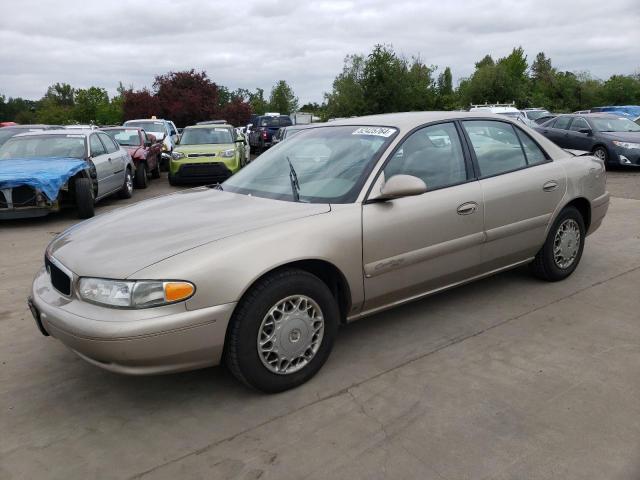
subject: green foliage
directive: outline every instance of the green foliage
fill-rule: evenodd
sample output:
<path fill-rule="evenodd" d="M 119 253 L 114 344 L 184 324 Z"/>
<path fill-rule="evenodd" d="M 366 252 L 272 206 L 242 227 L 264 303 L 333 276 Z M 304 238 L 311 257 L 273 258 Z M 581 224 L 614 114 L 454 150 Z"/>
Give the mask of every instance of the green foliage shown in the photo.
<path fill-rule="evenodd" d="M 433 77 L 434 67 L 425 65 L 419 58 L 407 59 L 396 54 L 391 46 L 377 44 L 367 57 L 360 55 L 350 55 L 345 58 L 343 70 L 334 80 L 332 92 L 325 94 L 326 109 L 323 115 L 330 118 L 403 111 L 434 109 L 437 103 L 437 91 Z"/>
<path fill-rule="evenodd" d="M 298 99 L 295 95 L 292 89 L 285 80 L 279 80 L 274 86 L 271 91 L 268 106 L 269 110 L 272 111 L 287 114 L 292 113 L 298 110 Z"/>

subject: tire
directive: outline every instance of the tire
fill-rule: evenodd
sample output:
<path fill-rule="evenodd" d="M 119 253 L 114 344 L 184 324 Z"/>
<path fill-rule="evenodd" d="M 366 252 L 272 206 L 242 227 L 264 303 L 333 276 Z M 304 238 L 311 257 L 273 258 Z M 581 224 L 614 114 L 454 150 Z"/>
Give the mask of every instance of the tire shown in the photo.
<path fill-rule="evenodd" d="M 266 393 L 275 393 L 293 388 L 307 381 L 315 375 L 326 361 L 332 349 L 339 323 L 339 311 L 335 299 L 326 284 L 310 273 L 296 269 L 286 269 L 272 274 L 260 280 L 246 293 L 237 306 L 228 328 L 224 358 L 226 364 L 236 378 L 248 386 Z M 285 352 L 284 348 L 297 349 L 287 361 L 282 355 L 273 353 L 261 353 L 258 346 L 260 332 L 275 335 L 265 345 L 271 344 L 271 348 L 279 346 L 279 353 Z M 280 315 L 281 324 L 274 321 L 276 314 Z M 317 326 L 320 318 L 324 321 L 322 327 Z M 310 355 L 308 359 L 302 356 L 301 351 Z M 288 318 L 287 313 L 293 313 L 294 318 Z M 294 306 L 300 300 L 299 308 Z M 281 305 L 283 310 L 275 309 Z"/>
<path fill-rule="evenodd" d="M 609 156 L 607 150 L 604 146 L 597 146 L 593 149 L 592 153 L 594 156 L 604 161 L 605 166 L 609 166 Z"/>
<path fill-rule="evenodd" d="M 530 265 L 531 272 L 538 278 L 546 281 L 553 282 L 562 280 L 570 276 L 577 267 L 580 261 L 583 252 L 585 239 L 585 226 L 583 217 L 576 208 L 570 206 L 561 211 L 551 228 L 544 245 L 537 254 L 534 260 Z M 566 238 L 570 242 L 565 244 L 565 251 L 575 255 L 568 255 L 574 259 L 568 264 L 562 261 L 563 258 L 568 262 L 568 258 L 564 257 L 557 259 L 554 250 L 558 241 L 558 236 L 563 237 L 561 230 L 565 230 L 565 235 L 570 235 Z M 577 231 L 580 235 L 577 244 L 573 232 Z M 570 231 L 566 231 L 567 227 Z"/>
<path fill-rule="evenodd" d="M 178 183 L 174 176 L 170 173 L 169 172 L 168 178 L 169 184 L 172 186 L 177 186 L 178 184 Z"/>
<path fill-rule="evenodd" d="M 95 204 L 93 186 L 91 179 L 87 178 L 78 178 L 75 182 L 75 201 L 79 218 L 83 219 L 92 218 L 95 214 Z"/>
<path fill-rule="evenodd" d="M 133 193 L 133 178 L 131 170 L 129 167 L 126 168 L 124 181 L 123 185 L 118 193 L 119 198 L 124 199 L 128 199 L 132 197 Z"/>
<path fill-rule="evenodd" d="M 139 189 L 146 189 L 148 186 L 148 182 L 147 167 L 146 163 L 142 162 L 137 165 L 136 169 L 135 178 L 135 187 Z"/>
<path fill-rule="evenodd" d="M 151 172 L 151 178 L 156 179 L 160 178 L 161 174 L 160 165 L 160 158 L 158 158 L 156 162 L 156 167 Z"/>

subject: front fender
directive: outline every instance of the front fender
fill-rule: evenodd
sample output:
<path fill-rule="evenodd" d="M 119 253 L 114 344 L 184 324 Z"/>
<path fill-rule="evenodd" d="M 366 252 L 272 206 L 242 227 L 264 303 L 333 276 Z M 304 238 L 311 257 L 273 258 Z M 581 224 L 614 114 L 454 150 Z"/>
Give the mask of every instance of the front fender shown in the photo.
<path fill-rule="evenodd" d="M 293 220 L 235 235 L 193 249 L 174 256 L 136 272 L 131 278 L 146 279 L 179 279 L 191 281 L 196 285 L 196 294 L 186 303 L 189 310 L 239 301 L 255 281 L 272 270 L 300 260 L 321 260 L 332 264 L 342 273 L 350 289 L 352 310 L 348 314 L 358 313 L 364 299 L 362 267 L 361 208 L 359 204 L 335 205 L 330 212 Z"/>

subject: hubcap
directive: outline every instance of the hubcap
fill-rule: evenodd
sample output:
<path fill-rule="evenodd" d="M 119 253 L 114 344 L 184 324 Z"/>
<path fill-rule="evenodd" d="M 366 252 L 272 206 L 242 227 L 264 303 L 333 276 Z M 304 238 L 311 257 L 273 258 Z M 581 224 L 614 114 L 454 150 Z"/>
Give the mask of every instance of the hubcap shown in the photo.
<path fill-rule="evenodd" d="M 554 261 L 557 266 L 562 269 L 567 269 L 574 263 L 579 251 L 581 239 L 579 225 L 574 219 L 566 219 L 559 227 L 554 238 L 554 245 L 553 249 L 554 257 Z"/>
<path fill-rule="evenodd" d="M 283 299 L 270 308 L 261 323 L 258 334 L 257 345 L 259 356 L 264 366 L 270 371 L 277 374 L 290 374 L 298 371 L 306 366 L 316 355 L 322 342 L 324 330 L 324 320 L 321 309 L 313 299 L 304 295 L 295 295 Z"/>
<path fill-rule="evenodd" d="M 129 192 L 132 192 L 133 190 L 133 184 L 132 175 L 129 173 L 127 173 L 126 178 L 126 187 Z"/>
<path fill-rule="evenodd" d="M 594 151 L 594 156 L 602 160 L 605 160 L 606 154 L 604 150 L 600 148 L 599 148 Z"/>

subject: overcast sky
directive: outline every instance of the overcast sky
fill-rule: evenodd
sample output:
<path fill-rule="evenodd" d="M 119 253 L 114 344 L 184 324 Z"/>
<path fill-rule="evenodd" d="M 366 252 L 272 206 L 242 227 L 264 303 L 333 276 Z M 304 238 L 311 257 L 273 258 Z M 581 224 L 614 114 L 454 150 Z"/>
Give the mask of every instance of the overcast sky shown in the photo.
<path fill-rule="evenodd" d="M 137 89 L 151 85 L 156 74 L 193 68 L 206 71 L 215 82 L 233 89 L 263 87 L 267 95 L 276 80 L 286 79 L 302 102 L 322 100 L 348 53 L 368 53 L 375 43 L 387 43 L 408 57 L 418 55 L 428 64 L 451 66 L 455 80 L 473 73 L 473 64 L 488 52 L 497 58 L 508 53 L 515 46 L 523 46 L 530 62 L 540 50 L 545 52 L 559 69 L 574 71 L 589 70 L 594 76 L 605 79 L 613 73 L 633 73 L 640 70 L 640 0 L 459 0 L 375 0 L 341 1 L 250 0 L 221 2 L 197 0 L 102 0 L 20 1 L 2 0 L 0 19 L 0 94 L 38 99 L 53 82 L 67 82 L 76 87 L 103 86 L 112 94 L 120 81 Z"/>

